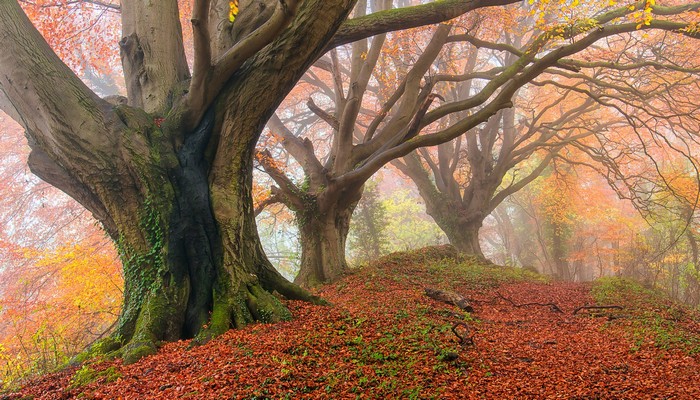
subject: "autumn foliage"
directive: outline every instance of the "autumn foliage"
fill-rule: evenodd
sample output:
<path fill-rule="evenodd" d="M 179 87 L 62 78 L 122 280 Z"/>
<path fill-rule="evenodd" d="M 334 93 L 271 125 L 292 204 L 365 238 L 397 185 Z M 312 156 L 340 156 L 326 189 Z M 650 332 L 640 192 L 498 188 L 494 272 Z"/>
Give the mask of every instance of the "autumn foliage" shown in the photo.
<path fill-rule="evenodd" d="M 157 354 L 125 368 L 119 360 L 90 364 L 41 378 L 9 398 L 29 396 L 39 399 L 77 397 L 113 399 L 232 398 L 439 398 L 454 399 L 487 398 L 694 398 L 700 394 L 696 383 L 700 375 L 699 314 L 629 282 L 611 279 L 598 284 L 556 283 L 523 270 L 481 264 L 459 257 L 447 246 L 406 253 L 394 253 L 319 292 L 331 302 L 332 306 L 315 306 L 300 302 L 287 302 L 295 317 L 291 322 L 252 325 L 242 330 L 233 330 L 205 345 L 191 348 L 187 341 L 168 344 Z M 455 291 L 471 300 L 474 310 L 472 314 L 424 296 L 424 287 Z M 618 304 L 619 309 L 576 309 L 582 306 Z M 554 303 L 560 312 L 551 307 L 531 303 Z"/>
<path fill-rule="evenodd" d="M 63 365 L 86 346 L 109 331 L 120 310 L 122 298 L 121 264 L 117 260 L 113 246 L 80 206 L 30 175 L 26 169 L 27 148 L 20 142 L 23 138 L 18 128 L 0 116 L 0 145 L 2 154 L 0 168 L 3 184 L 1 188 L 0 217 L 2 224 L 0 231 L 0 302 L 0 387 L 14 383 L 20 378 L 53 370 Z"/>

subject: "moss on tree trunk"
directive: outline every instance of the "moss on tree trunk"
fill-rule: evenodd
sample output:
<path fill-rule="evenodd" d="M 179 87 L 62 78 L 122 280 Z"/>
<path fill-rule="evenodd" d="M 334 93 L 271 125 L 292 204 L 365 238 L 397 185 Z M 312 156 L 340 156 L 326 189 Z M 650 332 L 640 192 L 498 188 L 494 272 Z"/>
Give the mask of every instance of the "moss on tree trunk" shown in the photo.
<path fill-rule="evenodd" d="M 160 342 L 191 338 L 204 342 L 232 327 L 241 327 L 254 321 L 273 322 L 290 318 L 290 313 L 272 292 L 276 291 L 289 298 L 302 299 L 321 303 L 319 299 L 287 281 L 275 270 L 264 255 L 255 224 L 251 194 L 252 180 L 252 158 L 249 153 L 252 140 L 239 147 L 239 167 L 232 170 L 227 183 L 236 187 L 228 192 L 225 201 L 212 201 L 211 193 L 217 193 L 209 181 L 209 167 L 205 155 L 209 140 L 215 133 L 214 115 L 211 111 L 177 149 L 165 138 L 174 136 L 159 129 L 145 113 L 126 107 L 119 113 L 129 129 L 123 136 L 125 158 L 130 161 L 130 169 L 135 189 L 132 196 L 122 196 L 120 186 L 112 196 L 120 201 L 109 202 L 111 215 L 116 216 L 117 236 L 116 241 L 125 271 L 124 306 L 113 336 L 93 347 L 101 352 L 119 349 L 127 364 L 155 352 Z M 178 129 L 170 124 L 162 129 Z"/>

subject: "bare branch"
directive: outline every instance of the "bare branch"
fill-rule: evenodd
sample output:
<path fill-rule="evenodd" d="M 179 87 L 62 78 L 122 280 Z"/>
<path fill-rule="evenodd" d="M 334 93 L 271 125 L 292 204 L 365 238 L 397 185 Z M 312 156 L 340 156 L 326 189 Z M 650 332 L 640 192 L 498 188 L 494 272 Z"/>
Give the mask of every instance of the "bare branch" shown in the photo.
<path fill-rule="evenodd" d="M 327 46 L 326 50 L 372 36 L 393 31 L 413 28 L 426 25 L 442 23 L 476 9 L 485 7 L 498 6 L 516 3 L 516 0 L 442 0 L 414 6 L 376 12 L 363 17 L 349 19 L 343 23 Z"/>

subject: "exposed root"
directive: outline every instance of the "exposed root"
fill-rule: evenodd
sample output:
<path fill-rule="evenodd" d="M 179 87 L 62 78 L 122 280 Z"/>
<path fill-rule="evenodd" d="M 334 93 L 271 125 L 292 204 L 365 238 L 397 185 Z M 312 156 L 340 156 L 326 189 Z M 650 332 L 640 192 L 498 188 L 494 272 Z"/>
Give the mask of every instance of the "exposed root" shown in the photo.
<path fill-rule="evenodd" d="M 549 307 L 552 312 L 563 313 L 563 311 L 554 303 L 539 303 L 535 302 L 531 303 L 519 304 L 514 303 L 512 300 L 504 296 L 500 292 L 496 292 L 498 297 L 508 302 L 515 307 L 519 308 L 523 307 L 532 306 L 536 306 Z"/>

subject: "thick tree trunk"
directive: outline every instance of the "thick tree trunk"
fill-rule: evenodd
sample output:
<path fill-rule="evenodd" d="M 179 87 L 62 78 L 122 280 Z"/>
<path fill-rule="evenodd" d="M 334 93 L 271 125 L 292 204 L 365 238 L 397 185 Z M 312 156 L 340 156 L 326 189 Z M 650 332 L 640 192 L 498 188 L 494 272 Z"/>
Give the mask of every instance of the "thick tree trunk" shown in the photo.
<path fill-rule="evenodd" d="M 300 234 L 300 239 L 302 250 L 300 270 L 294 282 L 304 287 L 312 287 L 331 282 L 339 278 L 346 273 L 348 268 L 345 256 L 347 238 L 349 230 L 350 220 L 354 206 L 340 210 L 335 209 L 320 215 L 314 208 L 297 213 Z"/>
<path fill-rule="evenodd" d="M 205 155 L 208 144 L 216 129 L 213 111 L 209 113 L 176 152 L 166 134 L 142 111 L 124 106 L 117 111 L 127 127 L 122 134 L 123 154 L 132 179 L 121 181 L 101 196 L 115 222 L 115 238 L 124 268 L 125 282 L 124 306 L 114 336 L 99 345 L 101 351 L 110 351 L 122 347 L 125 362 L 129 363 L 156 351 L 157 342 L 193 337 L 202 342 L 233 327 L 239 327 L 254 321 L 272 322 L 288 318 L 289 313 L 279 300 L 270 293 L 275 290 L 288 298 L 321 301 L 286 280 L 273 268 L 264 255 L 255 226 L 251 193 L 252 181 L 252 159 L 250 155 L 255 142 L 243 140 L 235 145 L 237 168 L 232 168 L 227 183 L 237 187 L 224 202 L 211 202 L 210 193 L 216 193 L 216 185 L 210 186 Z"/>
<path fill-rule="evenodd" d="M 201 336 L 204 340 L 221 333 L 231 327 L 239 327 L 253 321 L 273 322 L 288 319 L 290 315 L 286 308 L 271 293 L 275 290 L 287 298 L 307 300 L 320 304 L 321 300 L 288 281 L 277 272 L 264 254 L 257 230 L 252 199 L 252 187 L 253 153 L 256 141 L 245 139 L 257 138 L 257 133 L 252 132 L 247 135 L 238 135 L 239 140 L 232 144 L 228 155 L 233 155 L 229 167 L 218 170 L 211 179 L 212 202 L 222 241 L 222 262 L 218 267 L 213 292 L 213 306 L 210 325 Z"/>
<path fill-rule="evenodd" d="M 451 244 L 457 248 L 462 253 L 476 256 L 480 258 L 485 258 L 484 254 L 483 254 L 479 240 L 479 230 L 482 223 L 466 223 L 456 227 L 452 232 L 446 230 L 445 232 Z"/>
<path fill-rule="evenodd" d="M 447 236 L 450 243 L 462 253 L 476 256 L 483 259 L 484 257 L 479 240 L 479 230 L 483 221 L 476 219 L 470 219 L 455 218 L 454 215 L 448 214 L 433 218 Z"/>

